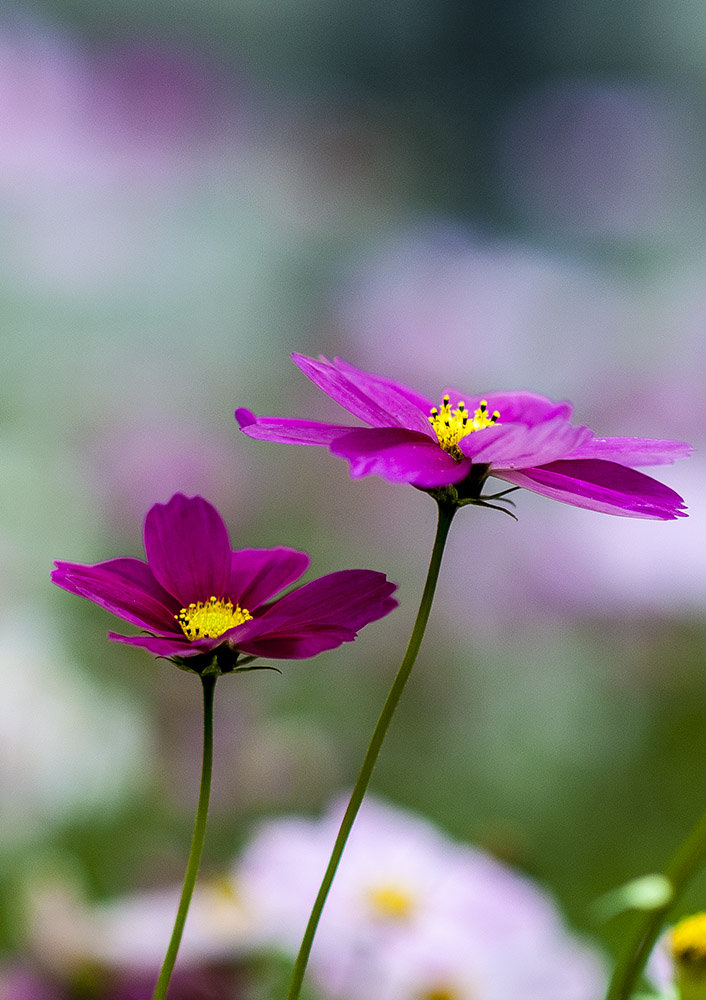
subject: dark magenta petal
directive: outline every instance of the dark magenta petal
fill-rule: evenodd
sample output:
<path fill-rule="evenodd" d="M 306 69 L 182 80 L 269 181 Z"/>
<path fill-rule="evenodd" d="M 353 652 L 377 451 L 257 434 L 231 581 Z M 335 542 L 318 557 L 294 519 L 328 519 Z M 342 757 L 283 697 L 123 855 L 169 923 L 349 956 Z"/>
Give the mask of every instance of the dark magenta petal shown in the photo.
<path fill-rule="evenodd" d="M 465 394 L 454 388 L 446 388 L 443 392 L 448 393 L 453 409 L 459 400 L 463 401 L 471 414 L 479 407 L 481 400 L 486 400 L 490 414 L 496 410 L 500 413 L 500 422 L 521 423 L 530 426 L 549 420 L 560 418 L 569 421 L 573 409 L 568 402 L 556 402 L 540 395 L 525 391 L 507 392 L 491 392 L 483 395 Z"/>
<path fill-rule="evenodd" d="M 243 408 L 236 410 L 235 415 L 241 429 L 246 435 L 256 439 L 292 444 L 328 446 L 335 439 L 354 428 L 349 426 L 328 424 L 292 418 L 258 417 Z"/>
<path fill-rule="evenodd" d="M 670 464 L 680 458 L 688 457 L 693 449 L 688 443 L 678 441 L 622 437 L 600 438 L 594 437 L 583 443 L 566 456 L 571 459 L 599 459 L 617 462 L 630 466 L 644 466 Z"/>
<path fill-rule="evenodd" d="M 144 542 L 148 563 L 158 582 L 184 606 L 191 602 L 206 601 L 211 596 L 223 596 L 227 591 L 230 574 L 231 550 L 227 530 L 221 516 L 212 505 L 200 497 L 188 498 L 178 492 L 165 504 L 155 504 L 147 514 L 144 531 Z"/>
<path fill-rule="evenodd" d="M 299 579 L 308 568 L 310 560 L 306 553 L 283 547 L 269 549 L 246 549 L 232 552 L 231 561 L 231 573 L 228 593 L 231 600 L 251 612 L 292 583 Z"/>
<path fill-rule="evenodd" d="M 683 500 L 677 493 L 656 480 L 637 471 L 613 462 L 586 459 L 555 462 L 543 467 L 517 471 L 493 470 L 491 475 L 545 496 L 577 506 L 607 513 L 638 518 L 669 520 L 685 516 Z"/>
<path fill-rule="evenodd" d="M 275 602 L 261 615 L 230 631 L 229 638 L 239 650 L 249 653 L 272 656 L 281 655 L 285 658 L 316 655 L 304 650 L 316 647 L 316 651 L 333 648 L 342 642 L 354 639 L 357 631 L 365 625 L 386 615 L 397 606 L 397 601 L 391 596 L 396 588 L 382 573 L 366 570 L 348 570 L 331 574 L 303 586 Z M 276 653 L 277 645 L 288 652 Z"/>
<path fill-rule="evenodd" d="M 344 570 L 327 575 L 302 586 L 274 603 L 257 621 L 263 633 L 266 626 L 268 633 L 283 632 L 290 634 L 304 626 L 329 625 L 355 631 L 367 624 L 384 616 L 397 606 L 397 601 L 391 596 L 397 587 L 382 573 L 368 570 Z M 252 623 L 246 623 L 245 628 Z"/>
<path fill-rule="evenodd" d="M 64 589 L 90 600 L 119 617 L 140 627 L 152 630 L 173 630 L 177 627 L 174 616 L 179 607 L 174 599 L 158 583 L 149 567 L 139 560 L 130 558 L 120 558 L 89 566 L 56 561 L 56 567 L 51 576 L 53 582 Z"/>
<path fill-rule="evenodd" d="M 300 659 L 312 657 L 322 652 L 336 648 L 344 642 L 353 641 L 356 637 L 356 632 L 341 627 L 320 625 L 289 634 L 283 633 L 270 634 L 239 643 L 239 647 L 244 653 L 256 656 L 280 659 Z"/>
<path fill-rule="evenodd" d="M 588 427 L 572 425 L 562 417 L 555 418 L 530 426 L 520 423 L 500 423 L 494 426 L 470 433 L 458 443 L 463 453 L 475 461 L 490 464 L 494 467 L 511 470 L 544 465 L 565 457 L 592 435 Z"/>
<path fill-rule="evenodd" d="M 372 374 L 361 371 L 336 359 L 332 362 L 323 357 L 317 360 L 293 353 L 292 358 L 295 363 L 319 388 L 350 412 L 374 427 L 405 427 L 425 433 L 429 431 L 428 416 L 431 404 L 406 387 Z"/>
<path fill-rule="evenodd" d="M 143 648 L 159 657 L 169 658 L 177 656 L 182 658 L 199 655 L 212 649 L 214 645 L 214 641 L 205 640 L 201 643 L 191 642 L 184 637 L 180 638 L 174 637 L 149 635 L 125 636 L 111 632 L 108 636 L 110 640 Z"/>
<path fill-rule="evenodd" d="M 349 461 L 351 477 L 358 478 L 368 475 L 378 475 L 392 482 L 404 482 L 426 489 L 444 486 L 461 481 L 468 475 L 471 465 L 470 459 L 458 462 L 434 441 L 419 433 L 398 428 L 363 428 L 351 431 L 336 440 L 330 448 L 332 453 Z"/>

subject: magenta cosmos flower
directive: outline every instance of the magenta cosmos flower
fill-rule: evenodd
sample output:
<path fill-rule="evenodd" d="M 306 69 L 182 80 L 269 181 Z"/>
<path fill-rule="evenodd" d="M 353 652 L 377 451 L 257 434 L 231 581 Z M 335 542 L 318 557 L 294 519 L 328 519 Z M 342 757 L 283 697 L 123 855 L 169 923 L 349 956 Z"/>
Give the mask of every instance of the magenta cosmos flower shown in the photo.
<path fill-rule="evenodd" d="M 252 438 L 297 444 L 327 446 L 333 454 L 348 460 L 353 478 L 374 474 L 394 482 L 404 482 L 429 492 L 447 491 L 447 500 L 458 505 L 480 501 L 482 488 L 488 476 L 576 506 L 624 516 L 667 520 L 685 516 L 683 500 L 676 492 L 633 467 L 666 464 L 691 453 L 690 446 L 682 442 L 627 437 L 599 438 L 587 427 L 570 423 L 572 406 L 527 392 L 491 393 L 483 398 L 446 388 L 438 405 L 403 384 L 355 368 L 340 359 L 313 359 L 293 353 L 294 363 L 322 390 L 370 427 L 359 427 L 277 417 L 260 417 L 241 407 L 235 414 L 242 430 Z"/>
<path fill-rule="evenodd" d="M 272 601 L 273 596 L 301 577 L 310 564 L 307 554 L 287 548 L 231 550 L 227 529 L 218 511 L 201 497 L 188 498 L 178 492 L 165 504 L 155 504 L 146 515 L 144 535 L 147 563 L 134 558 L 118 558 L 90 566 L 57 561 L 51 580 L 60 587 L 88 599 L 149 633 L 130 637 L 109 632 L 112 640 L 143 647 L 157 655 L 199 671 L 216 657 L 221 673 L 234 669 L 240 654 L 288 659 L 307 658 L 354 639 L 361 627 L 388 614 L 398 604 L 391 595 L 396 588 L 382 573 L 358 569 L 332 573 L 304 585 Z"/>

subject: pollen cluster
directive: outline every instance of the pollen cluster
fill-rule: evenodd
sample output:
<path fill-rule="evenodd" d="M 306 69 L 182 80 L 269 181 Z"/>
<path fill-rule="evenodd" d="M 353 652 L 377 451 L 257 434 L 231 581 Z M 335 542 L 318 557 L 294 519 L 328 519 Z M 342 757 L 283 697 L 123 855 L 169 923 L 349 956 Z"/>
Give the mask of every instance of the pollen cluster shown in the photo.
<path fill-rule="evenodd" d="M 228 630 L 252 619 L 252 615 L 245 609 L 241 609 L 239 605 L 234 606 L 230 600 L 226 600 L 211 596 L 207 602 L 192 603 L 178 612 L 175 617 L 186 637 L 191 640 L 218 637 Z"/>
<path fill-rule="evenodd" d="M 671 951 L 674 959 L 679 965 L 694 968 L 698 968 L 702 971 L 706 970 L 706 913 L 702 912 L 684 919 L 677 923 L 671 933 Z"/>
<path fill-rule="evenodd" d="M 464 401 L 459 401 L 456 407 L 452 411 L 449 396 L 444 395 L 440 409 L 433 407 L 428 418 L 436 434 L 441 447 L 459 461 L 464 456 L 458 446 L 458 442 L 468 434 L 491 426 L 499 420 L 500 415 L 497 409 L 489 415 L 487 400 L 482 400 L 479 406 L 472 415 L 467 410 Z"/>
<path fill-rule="evenodd" d="M 414 909 L 414 901 L 408 892 L 401 888 L 392 884 L 387 884 L 371 887 L 367 894 L 368 901 L 376 916 L 394 920 L 404 920 L 410 917 Z"/>

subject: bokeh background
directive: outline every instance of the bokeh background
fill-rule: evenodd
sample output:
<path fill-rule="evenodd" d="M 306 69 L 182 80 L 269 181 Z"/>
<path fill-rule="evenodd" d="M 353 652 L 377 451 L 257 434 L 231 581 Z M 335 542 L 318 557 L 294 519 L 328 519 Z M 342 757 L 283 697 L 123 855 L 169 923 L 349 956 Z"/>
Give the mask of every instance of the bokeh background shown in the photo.
<path fill-rule="evenodd" d="M 692 517 L 670 524 L 613 518 L 518 494 L 518 524 L 494 511 L 465 509 L 454 525 L 431 626 L 374 778 L 376 792 L 427 815 L 454 836 L 485 847 L 549 885 L 572 922 L 614 951 L 626 925 L 593 919 L 590 901 L 625 879 L 659 867 L 706 805 L 704 361 L 706 354 L 706 8 L 698 2 L 506 2 L 238 0 L 104 4 L 39 1 L 0 10 L 0 308 L 2 356 L 0 411 L 0 675 L 0 941 L 5 956 L 30 948 L 20 901 L 45 872 L 70 872 L 90 901 L 171 884 L 181 879 L 199 778 L 199 681 L 148 655 L 106 642 L 111 617 L 49 585 L 52 559 L 93 562 L 119 554 L 140 556 L 143 515 L 177 490 L 202 494 L 222 509 L 235 546 L 287 544 L 310 551 L 314 575 L 357 565 L 382 570 L 399 583 L 400 609 L 344 649 L 273 672 L 227 677 L 217 687 L 215 788 L 204 870 L 225 868 L 261 816 L 318 809 L 350 785 L 411 627 L 434 532 L 435 505 L 423 494 L 372 479 L 352 483 L 345 465 L 320 450 L 260 444 L 238 433 L 233 409 L 340 420 L 339 411 L 291 365 L 289 352 L 337 355 L 436 395 L 449 381 L 473 392 L 525 388 L 573 401 L 578 419 L 604 434 L 674 437 L 697 446 L 692 460 L 656 473 L 685 496 Z M 696 883 L 685 906 L 706 906 L 706 885 Z"/>

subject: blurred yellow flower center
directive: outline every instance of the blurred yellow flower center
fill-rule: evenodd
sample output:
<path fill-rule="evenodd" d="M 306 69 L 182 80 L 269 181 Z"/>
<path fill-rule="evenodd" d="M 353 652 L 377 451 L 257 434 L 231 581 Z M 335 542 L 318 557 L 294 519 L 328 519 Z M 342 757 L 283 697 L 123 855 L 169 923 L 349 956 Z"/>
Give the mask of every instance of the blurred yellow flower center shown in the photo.
<path fill-rule="evenodd" d="M 436 434 L 441 447 L 458 460 L 464 457 L 458 446 L 459 440 L 471 433 L 494 425 L 499 419 L 500 415 L 497 410 L 489 415 L 487 400 L 482 400 L 479 406 L 472 415 L 467 410 L 463 401 L 458 402 L 456 407 L 452 411 L 449 396 L 444 395 L 440 409 L 433 407 L 428 418 Z"/>
<path fill-rule="evenodd" d="M 434 988 L 424 994 L 422 1000 L 460 1000 L 460 994 L 454 989 L 443 986 L 442 987 Z"/>
<path fill-rule="evenodd" d="M 367 896 L 370 903 L 377 916 L 395 920 L 403 920 L 409 917 L 414 909 L 414 900 L 408 892 L 394 885 L 390 884 L 377 886 L 369 889 Z"/>
<path fill-rule="evenodd" d="M 186 637 L 191 640 L 218 637 L 228 630 L 252 619 L 252 615 L 245 609 L 241 609 L 238 605 L 234 607 L 231 601 L 227 601 L 211 596 L 207 602 L 192 603 L 187 607 L 181 609 L 175 616 Z"/>
<path fill-rule="evenodd" d="M 679 965 L 702 966 L 706 972 L 706 913 L 702 912 L 684 919 L 675 925 L 671 934 L 671 951 L 674 959 Z"/>

